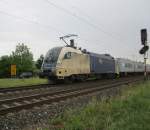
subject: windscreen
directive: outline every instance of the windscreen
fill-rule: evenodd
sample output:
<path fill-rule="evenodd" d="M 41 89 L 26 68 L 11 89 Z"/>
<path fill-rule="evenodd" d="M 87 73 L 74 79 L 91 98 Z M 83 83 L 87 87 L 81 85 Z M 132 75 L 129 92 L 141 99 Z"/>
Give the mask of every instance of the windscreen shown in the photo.
<path fill-rule="evenodd" d="M 46 54 L 44 62 L 48 64 L 56 64 L 58 59 L 58 57 L 62 48 L 63 47 L 57 47 L 53 48 L 46 53 L 48 54 Z"/>

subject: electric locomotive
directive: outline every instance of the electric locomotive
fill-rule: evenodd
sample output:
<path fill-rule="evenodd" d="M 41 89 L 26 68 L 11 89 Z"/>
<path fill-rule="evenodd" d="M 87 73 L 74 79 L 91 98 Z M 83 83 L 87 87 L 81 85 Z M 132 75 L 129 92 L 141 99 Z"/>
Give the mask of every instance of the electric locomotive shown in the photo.
<path fill-rule="evenodd" d="M 62 47 L 55 47 L 49 50 L 46 55 L 43 62 L 42 67 L 42 75 L 43 75 L 54 81 L 59 80 L 71 80 L 69 81 L 78 80 L 85 80 L 89 78 L 90 77 L 94 77 L 98 79 L 102 77 L 110 77 L 112 78 L 117 74 L 116 63 L 114 58 L 108 54 L 98 54 L 90 52 L 87 52 L 84 48 L 83 50 L 79 49 L 77 49 L 74 45 L 74 40 L 70 40 L 70 45 L 69 45 Z"/>
<path fill-rule="evenodd" d="M 72 45 L 69 46 L 61 47 L 55 47 L 49 50 L 46 55 L 43 62 L 42 67 L 42 72 L 44 76 L 46 76 L 50 79 L 55 80 L 60 79 L 69 79 L 73 80 L 73 78 L 77 78 L 77 74 L 79 78 L 89 74 L 90 72 L 90 65 L 89 58 L 88 54 L 82 52 L 81 50 L 77 49 Z"/>

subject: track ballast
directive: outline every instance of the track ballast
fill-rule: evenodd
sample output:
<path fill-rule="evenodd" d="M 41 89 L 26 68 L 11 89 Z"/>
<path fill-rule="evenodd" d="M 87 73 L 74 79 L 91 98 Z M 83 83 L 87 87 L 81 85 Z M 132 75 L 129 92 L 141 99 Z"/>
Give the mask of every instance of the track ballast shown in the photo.
<path fill-rule="evenodd" d="M 4 115 L 6 114 L 15 112 L 20 111 L 24 109 L 30 109 L 36 106 L 40 106 L 46 104 L 51 104 L 55 102 L 64 101 L 64 100 L 80 96 L 83 96 L 88 94 L 102 91 L 114 88 L 114 87 L 118 87 L 122 85 L 128 84 L 143 80 L 144 79 L 140 77 L 136 78 L 138 77 L 134 78 L 130 78 L 115 80 L 113 82 L 113 80 L 109 82 L 95 85 L 94 86 L 90 86 L 81 88 L 82 87 L 73 88 L 62 90 L 57 91 L 53 92 L 49 92 L 40 94 L 36 94 L 27 96 L 17 97 L 16 98 L 0 100 L 0 115 Z"/>

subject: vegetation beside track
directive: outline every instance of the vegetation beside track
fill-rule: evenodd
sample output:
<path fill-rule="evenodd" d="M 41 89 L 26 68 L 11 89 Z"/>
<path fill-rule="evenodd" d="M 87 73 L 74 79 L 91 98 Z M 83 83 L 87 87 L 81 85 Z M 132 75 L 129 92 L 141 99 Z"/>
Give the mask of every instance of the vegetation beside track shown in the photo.
<path fill-rule="evenodd" d="M 73 110 L 69 110 L 59 117 L 50 121 L 50 125 L 51 125 L 59 129 L 72 130 L 146 130 L 150 129 L 150 122 L 149 124 L 150 118 L 150 81 L 146 82 L 146 83 L 138 85 L 135 87 L 131 87 L 123 91 L 120 96 L 114 97 L 116 98 L 111 98 L 109 101 L 104 99 L 101 101 L 96 101 L 95 99 L 84 108 L 81 108 Z M 43 130 L 47 130 L 49 129 L 45 129 Z"/>
<path fill-rule="evenodd" d="M 13 79 L 10 78 L 8 79 L 0 79 L 0 88 L 9 87 L 23 86 L 34 85 L 40 84 L 44 84 L 48 83 L 47 79 L 34 78 L 22 79 L 17 79 L 11 78 Z"/>

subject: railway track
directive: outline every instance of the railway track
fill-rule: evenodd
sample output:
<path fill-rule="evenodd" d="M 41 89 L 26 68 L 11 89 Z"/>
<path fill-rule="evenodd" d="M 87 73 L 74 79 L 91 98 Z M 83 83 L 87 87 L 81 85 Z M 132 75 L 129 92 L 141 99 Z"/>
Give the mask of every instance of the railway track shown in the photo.
<path fill-rule="evenodd" d="M 21 86 L 16 87 L 12 87 L 4 88 L 5 87 L 1 88 L 0 89 L 0 93 L 14 92 L 17 91 L 32 90 L 36 89 L 47 88 L 55 85 L 51 84 L 39 84 L 37 85 L 25 86 L 23 86 L 19 87 Z"/>
<path fill-rule="evenodd" d="M 32 90 L 31 91 L 33 90 L 44 89 L 55 87 L 60 87 L 58 86 L 62 87 L 64 85 L 62 84 L 40 84 L 36 85 L 27 86 L 23 86 L 19 87 L 21 86 L 15 87 L 9 87 L 5 88 L 5 87 L 0 88 L 0 93 L 15 93 L 17 90 L 17 92 L 28 91 Z M 106 82 L 109 80 L 102 80 L 102 82 Z M 91 81 L 86 81 L 89 82 Z"/>
<path fill-rule="evenodd" d="M 97 80 L 95 81 L 93 80 L 85 82 L 79 82 L 71 84 L 60 84 L 56 85 L 55 83 L 55 85 L 47 84 L 38 85 L 28 86 L 20 87 L 1 89 L 0 87 L 0 100 L 8 99 L 8 98 L 10 99 L 18 97 L 33 95 L 39 94 L 41 93 L 54 92 L 60 90 L 58 91 L 74 88 L 81 88 L 91 86 L 89 87 L 94 86 L 95 86 L 95 84 L 103 85 L 114 82 L 117 82 L 121 80 L 125 79 L 125 80 L 130 78 L 132 77 L 123 77 L 125 78 L 113 79 L 114 80 L 110 79 Z"/>
<path fill-rule="evenodd" d="M 44 84 L 40 85 L 26 86 L 22 87 L 8 88 L 3 88 L 1 89 L 0 87 L 0 100 L 8 99 L 8 98 L 10 99 L 18 97 L 33 95 L 43 93 L 50 92 L 54 92 L 60 90 L 66 90 L 68 88 L 77 88 L 81 87 L 80 88 L 89 86 L 93 85 L 98 84 L 102 85 L 109 82 L 112 82 L 112 80 L 108 79 L 105 79 L 101 80 L 93 81 L 93 80 L 85 82 L 79 82 L 71 84 L 56 84 L 58 85 L 54 84 L 53 85 L 51 84 Z M 120 79 L 113 79 L 113 82 L 116 82 L 116 80 L 122 80 Z M 125 80 L 127 78 L 126 76 Z"/>
<path fill-rule="evenodd" d="M 21 86 L 15 87 L 6 87 L 8 88 L 2 87 L 0 89 L 0 93 L 17 92 L 16 91 L 22 92 L 20 91 L 26 91 L 30 90 L 28 91 L 32 90 L 43 89 L 52 87 L 56 87 L 57 86 L 58 87 L 62 85 L 60 84 L 55 85 L 57 84 L 39 84 L 37 85 L 26 86 L 22 86 L 20 87 Z M 106 82 L 109 80 L 102 80 L 102 82 Z M 89 82 L 91 81 L 86 81 Z"/>
<path fill-rule="evenodd" d="M 57 102 L 71 98 L 81 96 L 92 93 L 106 90 L 111 89 L 115 87 L 118 87 L 122 85 L 136 82 L 141 80 L 144 78 L 137 78 L 131 79 L 131 78 L 129 79 L 123 79 L 118 81 L 114 81 L 107 83 L 102 84 L 104 85 L 97 84 L 97 85 L 80 88 L 81 87 L 77 88 L 67 89 L 54 92 L 49 92 L 45 93 L 26 96 L 13 98 L 12 99 L 8 99 L 0 100 L 0 115 L 4 115 L 9 113 L 12 112 L 16 112 L 25 109 L 30 109 L 36 106 L 40 106 L 46 104 L 50 104 L 54 102 Z"/>
<path fill-rule="evenodd" d="M 42 86 L 44 85 L 39 86 L 41 85 L 35 86 L 36 85 L 32 86 L 29 86 L 29 89 L 28 86 L 23 88 L 23 90 L 21 86 L 20 88 L 18 87 L 13 90 L 13 88 L 8 89 L 8 92 L 7 89 L 4 91 L 0 92 L 0 100 L 9 99 L 14 99 L 12 98 L 27 96 L 32 95 L 36 95 L 41 93 L 41 94 L 49 92 L 53 92 L 58 91 L 74 88 L 81 88 L 86 87 L 97 84 L 101 85 L 105 84 L 109 82 L 116 82 L 116 80 L 121 80 L 119 79 L 115 79 L 112 81 L 113 80 L 103 79 L 105 80 L 91 81 L 83 82 L 79 82 L 71 84 L 66 84 L 50 85 L 46 85 Z M 19 88 L 19 91 L 18 89 Z"/>

